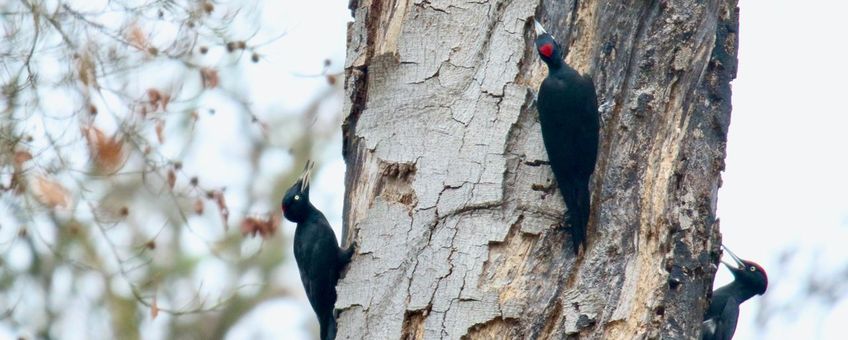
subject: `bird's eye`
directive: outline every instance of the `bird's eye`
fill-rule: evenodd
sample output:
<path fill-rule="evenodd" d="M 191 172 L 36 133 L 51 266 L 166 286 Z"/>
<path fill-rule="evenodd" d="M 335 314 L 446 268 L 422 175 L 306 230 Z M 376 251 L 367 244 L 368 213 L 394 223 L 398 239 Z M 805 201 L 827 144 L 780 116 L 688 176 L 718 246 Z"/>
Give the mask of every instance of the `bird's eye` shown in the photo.
<path fill-rule="evenodd" d="M 750 268 L 749 266 L 749 270 L 752 272 L 755 272 L 756 271 L 756 267 L 751 266 Z"/>
<path fill-rule="evenodd" d="M 297 201 L 298 200 L 300 200 L 300 196 L 298 195 L 296 195 L 292 198 Z"/>

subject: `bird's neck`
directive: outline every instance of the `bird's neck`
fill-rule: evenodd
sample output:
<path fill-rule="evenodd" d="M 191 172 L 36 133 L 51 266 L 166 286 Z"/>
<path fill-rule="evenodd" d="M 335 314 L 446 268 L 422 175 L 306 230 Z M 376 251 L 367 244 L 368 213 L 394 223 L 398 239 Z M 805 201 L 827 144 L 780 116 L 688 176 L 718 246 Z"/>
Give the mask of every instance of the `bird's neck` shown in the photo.
<path fill-rule="evenodd" d="M 733 293 L 734 296 L 738 298 L 740 303 L 747 300 L 757 294 L 753 289 L 738 281 L 734 279 L 734 281 L 727 285 Z"/>
<path fill-rule="evenodd" d="M 551 62 L 551 64 L 548 64 L 549 70 L 548 76 L 561 79 L 569 81 L 574 80 L 578 78 L 583 78 L 579 72 L 563 61 L 559 60 L 561 61 L 555 62 Z"/>
<path fill-rule="evenodd" d="M 553 58 L 550 62 L 546 63 L 549 69 L 549 74 L 555 73 L 563 69 L 564 64 L 565 64 L 563 60 L 560 58 Z"/>
<path fill-rule="evenodd" d="M 326 219 L 322 212 L 315 207 L 310 203 L 308 207 L 304 211 L 304 215 L 303 219 L 301 223 L 326 221 Z"/>
<path fill-rule="evenodd" d="M 307 203 L 309 204 L 301 209 L 299 209 L 292 211 L 290 217 L 288 214 L 287 217 L 293 222 L 298 223 L 298 225 L 309 221 L 315 215 L 320 213 L 311 203 Z"/>

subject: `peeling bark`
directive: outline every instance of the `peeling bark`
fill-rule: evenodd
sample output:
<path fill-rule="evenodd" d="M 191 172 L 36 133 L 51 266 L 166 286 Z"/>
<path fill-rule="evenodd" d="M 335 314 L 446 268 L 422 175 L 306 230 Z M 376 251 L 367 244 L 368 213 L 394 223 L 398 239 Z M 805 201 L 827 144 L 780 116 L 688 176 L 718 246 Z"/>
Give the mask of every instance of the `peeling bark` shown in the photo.
<path fill-rule="evenodd" d="M 477 1 L 360 0 L 352 3 L 355 20 L 349 27 L 343 152 L 347 163 L 344 240 L 359 242 L 358 253 L 338 288 L 339 339 L 392 339 L 589 338 L 606 339 L 691 338 L 697 335 L 717 262 L 719 238 L 715 209 L 730 114 L 730 81 L 735 77 L 738 15 L 735 0 L 681 1 L 634 1 L 628 5 L 612 1 Z M 592 209 L 586 253 L 576 259 L 568 249 L 568 234 L 556 229 L 564 209 L 547 162 L 534 102 L 535 92 L 546 72 L 533 50 L 532 19 L 536 15 L 568 49 L 567 63 L 594 78 L 601 107 L 601 146 L 593 183 Z"/>

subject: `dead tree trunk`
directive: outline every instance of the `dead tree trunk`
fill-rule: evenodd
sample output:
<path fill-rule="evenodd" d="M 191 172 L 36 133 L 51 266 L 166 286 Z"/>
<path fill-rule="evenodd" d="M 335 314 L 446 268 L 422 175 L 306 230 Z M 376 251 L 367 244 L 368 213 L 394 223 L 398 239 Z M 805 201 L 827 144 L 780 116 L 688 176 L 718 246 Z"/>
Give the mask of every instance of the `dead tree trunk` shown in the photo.
<path fill-rule="evenodd" d="M 699 333 L 702 313 L 715 269 L 719 239 L 715 210 L 730 113 L 730 81 L 735 77 L 738 21 L 736 0 L 681 1 L 647 0 L 624 4 L 617 1 L 446 1 L 362 0 L 352 6 L 356 20 L 349 26 L 344 133 L 347 167 L 346 238 L 359 241 L 358 253 L 339 287 L 339 339 L 566 338 L 576 336 L 595 339 L 692 338 Z M 563 201 L 553 186 L 534 105 L 535 91 L 547 72 L 532 48 L 534 15 L 570 50 L 566 62 L 594 78 L 601 106 L 602 142 L 594 178 L 587 252 L 577 259 L 572 255 L 567 234 L 555 228 L 563 213 Z"/>

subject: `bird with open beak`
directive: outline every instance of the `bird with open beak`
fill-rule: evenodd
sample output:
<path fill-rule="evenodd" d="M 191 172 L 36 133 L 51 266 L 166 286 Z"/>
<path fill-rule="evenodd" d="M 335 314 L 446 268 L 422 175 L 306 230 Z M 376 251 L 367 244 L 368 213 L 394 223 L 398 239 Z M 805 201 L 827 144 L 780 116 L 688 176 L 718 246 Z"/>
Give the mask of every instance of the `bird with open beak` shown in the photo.
<path fill-rule="evenodd" d="M 730 340 L 735 332 L 741 304 L 755 295 L 762 295 L 767 290 L 768 280 L 766 273 L 762 267 L 754 262 L 741 259 L 723 245 L 721 246 L 736 263 L 722 261 L 734 276 L 734 281 L 713 291 L 711 302 L 705 314 L 702 326 L 702 340 Z"/>
<path fill-rule="evenodd" d="M 323 213 L 313 206 L 309 199 L 309 194 L 311 175 L 314 163 L 308 161 L 301 176 L 287 191 L 282 201 L 282 208 L 284 217 L 292 222 L 297 223 L 293 243 L 295 259 L 298 267 L 302 283 L 309 301 L 318 319 L 320 327 L 320 340 L 334 339 L 336 334 L 336 323 L 334 307 L 337 298 L 336 287 L 341 272 L 350 261 L 356 247 L 351 246 L 344 250 L 340 248 L 334 232 L 328 222 Z"/>

